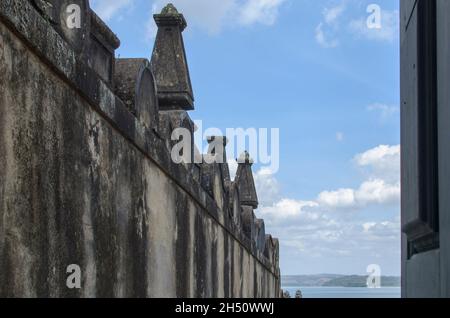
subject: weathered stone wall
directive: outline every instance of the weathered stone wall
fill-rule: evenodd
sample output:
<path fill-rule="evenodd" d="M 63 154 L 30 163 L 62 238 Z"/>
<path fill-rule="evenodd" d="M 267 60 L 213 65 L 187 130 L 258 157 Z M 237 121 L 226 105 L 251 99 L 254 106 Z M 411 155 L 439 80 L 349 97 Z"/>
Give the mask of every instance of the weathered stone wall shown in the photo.
<path fill-rule="evenodd" d="M 52 24 L 48 16 L 39 11 L 34 1 L 2 0 L 0 4 L 0 296 L 53 297 L 279 297 L 278 240 L 265 235 L 263 222 L 250 217 L 253 207 L 241 206 L 239 185 L 229 181 L 221 164 L 177 165 L 171 161 L 166 133 L 171 116 L 180 116 L 178 112 L 159 114 L 154 80 L 148 61 L 133 69 L 137 80 L 130 85 L 136 94 L 125 94 L 130 81 L 125 79 L 122 62 L 120 76 L 114 76 L 114 67 L 123 61 L 114 62 L 114 51 L 119 42 L 93 13 L 89 13 L 88 33 L 92 41 L 88 47 L 78 51 L 63 32 Z M 66 267 L 76 263 L 82 268 L 82 289 L 68 289 L 66 285 Z M 250 169 L 247 162 L 242 164 L 241 170 Z M 89 10 L 88 2 L 80 1 Z M 255 230 L 244 233 L 243 228 Z"/>

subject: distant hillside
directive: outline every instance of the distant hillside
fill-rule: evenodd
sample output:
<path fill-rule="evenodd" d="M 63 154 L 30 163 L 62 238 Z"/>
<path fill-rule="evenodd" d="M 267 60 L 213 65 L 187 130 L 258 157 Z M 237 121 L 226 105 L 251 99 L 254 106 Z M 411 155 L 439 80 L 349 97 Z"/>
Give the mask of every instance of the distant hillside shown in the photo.
<path fill-rule="evenodd" d="M 361 276 L 353 275 L 351 276 L 347 276 L 336 278 L 325 283 L 321 286 L 332 287 L 366 287 L 367 276 Z M 399 277 L 391 277 L 381 276 L 381 286 L 386 287 L 399 287 L 401 283 Z"/>
<path fill-rule="evenodd" d="M 282 276 L 282 287 L 295 287 L 299 286 L 306 287 L 366 287 L 367 276 L 352 275 L 346 276 L 347 275 L 325 274 L 321 274 L 317 275 L 304 275 L 286 276 Z M 382 276 L 381 283 L 383 287 L 399 287 L 401 283 L 400 282 L 400 277 Z"/>
<path fill-rule="evenodd" d="M 298 287 L 296 286 L 309 287 L 322 286 L 326 283 L 330 281 L 338 278 L 343 277 L 343 275 L 327 274 L 320 274 L 318 275 L 304 275 L 286 276 L 282 276 L 282 286 L 289 287 L 289 286 Z"/>

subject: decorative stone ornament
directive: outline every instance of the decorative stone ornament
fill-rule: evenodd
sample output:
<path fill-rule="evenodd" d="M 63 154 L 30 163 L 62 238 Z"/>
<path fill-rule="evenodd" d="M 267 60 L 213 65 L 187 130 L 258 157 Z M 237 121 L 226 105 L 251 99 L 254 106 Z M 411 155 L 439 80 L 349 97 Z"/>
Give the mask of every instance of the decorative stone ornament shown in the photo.
<path fill-rule="evenodd" d="M 183 15 L 184 14 L 180 14 L 173 4 L 169 3 L 168 5 L 163 8 L 160 14 L 158 14 L 154 15 L 154 18 L 158 26 L 177 26 L 179 27 L 181 32 L 187 27 L 187 23 Z"/>
<path fill-rule="evenodd" d="M 207 139 L 209 146 L 208 148 L 207 163 L 217 163 L 219 164 L 223 179 L 224 187 L 228 189 L 231 184 L 231 180 L 229 168 L 227 161 L 226 147 L 228 143 L 228 139 L 224 136 L 208 136 Z"/>
<path fill-rule="evenodd" d="M 60 29 L 69 43 L 70 43 L 75 50 L 85 53 L 87 47 L 89 47 L 90 35 L 90 25 L 91 23 L 89 1 L 87 0 L 59 0 L 59 10 L 56 12 L 59 12 Z"/>
<path fill-rule="evenodd" d="M 88 56 L 88 65 L 93 68 L 102 79 L 106 82 L 113 84 L 115 56 L 115 51 L 120 45 L 120 41 L 117 37 L 101 19 L 95 12 L 91 10 L 91 27 L 90 25 L 91 32 L 89 42 L 90 40 L 90 46 Z"/>
<path fill-rule="evenodd" d="M 33 0 L 34 5 L 38 8 L 42 15 L 48 19 L 54 25 L 56 30 L 66 39 L 76 52 L 81 53 L 85 53 L 86 49 L 89 45 L 90 23 L 90 9 L 88 0 Z"/>
<path fill-rule="evenodd" d="M 279 262 L 279 240 L 276 238 L 274 238 L 270 235 L 266 235 L 265 245 L 264 252 L 264 256 L 266 256 L 269 261 L 274 264 L 278 262 Z"/>
<path fill-rule="evenodd" d="M 255 223 L 256 231 L 256 245 L 259 251 L 261 251 L 263 254 L 265 250 L 266 240 L 265 227 L 265 223 L 263 219 L 256 219 Z"/>
<path fill-rule="evenodd" d="M 156 92 L 156 86 L 152 72 L 150 66 L 147 61 L 144 65 L 142 65 L 138 73 L 136 87 L 136 92 L 135 103 L 136 111 L 139 117 L 146 127 L 157 130 L 159 121 L 158 116 L 159 110 L 157 97 Z"/>
<path fill-rule="evenodd" d="M 238 167 L 235 180 L 238 186 L 240 195 L 241 203 L 244 206 L 250 206 L 255 209 L 257 209 L 259 204 L 254 180 L 253 175 L 252 168 L 253 162 L 248 152 L 244 152 L 244 153 L 238 160 Z"/>
<path fill-rule="evenodd" d="M 148 128 L 157 130 L 159 121 L 159 109 L 154 78 L 148 60 L 144 59 L 117 59 L 115 66 L 115 89 L 116 93 L 121 99 L 129 110 Z"/>
<path fill-rule="evenodd" d="M 173 5 L 169 4 L 163 9 L 161 13 L 154 16 L 158 29 L 151 62 L 153 71 L 157 84 L 159 101 L 161 110 L 194 110 L 194 99 L 185 50 L 182 34 L 187 25 L 186 21 L 183 15 L 179 13 Z"/>
<path fill-rule="evenodd" d="M 242 206 L 242 211 L 241 215 L 242 227 L 244 234 L 251 240 L 252 244 L 252 246 L 256 246 L 256 226 L 255 221 L 256 219 L 253 208 L 249 206 Z"/>
<path fill-rule="evenodd" d="M 242 206 L 241 208 L 239 193 L 237 185 L 233 182 L 232 182 L 230 186 L 229 195 L 229 210 L 232 218 L 236 226 L 240 227 L 241 225 L 241 220 Z"/>

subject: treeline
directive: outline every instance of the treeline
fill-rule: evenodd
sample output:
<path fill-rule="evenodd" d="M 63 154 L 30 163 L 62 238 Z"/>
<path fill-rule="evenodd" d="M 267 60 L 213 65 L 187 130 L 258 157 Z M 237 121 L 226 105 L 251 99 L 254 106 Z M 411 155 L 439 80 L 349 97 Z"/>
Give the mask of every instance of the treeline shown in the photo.
<path fill-rule="evenodd" d="M 355 287 L 367 287 L 367 276 L 355 275 L 348 275 L 322 274 L 320 275 L 308 275 L 286 276 L 282 276 L 282 286 L 285 287 Z M 399 287 L 401 283 L 400 277 L 390 276 L 381 276 L 381 287 Z"/>
<path fill-rule="evenodd" d="M 353 275 L 351 276 L 346 276 L 333 279 L 323 284 L 322 286 L 327 287 L 367 287 L 367 276 L 361 276 Z M 401 283 L 400 277 L 382 276 L 381 279 L 381 287 L 399 287 Z"/>

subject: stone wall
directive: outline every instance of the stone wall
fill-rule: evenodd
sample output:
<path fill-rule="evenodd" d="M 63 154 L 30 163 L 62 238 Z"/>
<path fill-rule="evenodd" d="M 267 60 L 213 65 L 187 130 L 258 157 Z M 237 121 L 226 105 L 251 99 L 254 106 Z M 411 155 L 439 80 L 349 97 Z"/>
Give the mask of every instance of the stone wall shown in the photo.
<path fill-rule="evenodd" d="M 104 23 L 90 10 L 88 1 L 70 0 L 82 7 L 82 27 L 74 31 L 64 27 L 64 13 L 58 14 L 66 1 L 49 1 L 55 5 L 49 9 L 44 1 L 2 0 L 0 4 L 0 296 L 15 297 L 278 297 L 280 293 L 279 248 L 278 241 L 265 233 L 263 221 L 254 217 L 257 200 L 249 159 L 240 163 L 237 179 L 231 182 L 226 164 L 174 164 L 170 157 L 170 130 L 179 127 L 194 128 L 186 111 L 193 109 L 193 96 L 181 33 L 187 24 L 182 15 L 169 6 L 156 19 L 159 26 L 164 25 L 164 30 L 158 33 L 152 62 L 145 59 L 115 60 L 114 52 L 120 42 Z M 82 269 L 82 289 L 68 289 L 66 267 L 77 263 Z M 171 56 L 167 52 L 174 48 L 181 53 Z"/>

